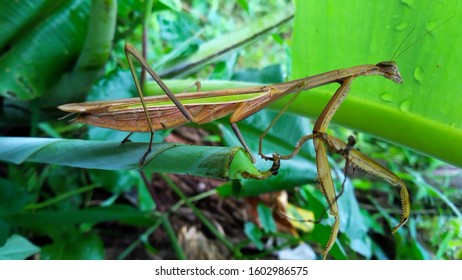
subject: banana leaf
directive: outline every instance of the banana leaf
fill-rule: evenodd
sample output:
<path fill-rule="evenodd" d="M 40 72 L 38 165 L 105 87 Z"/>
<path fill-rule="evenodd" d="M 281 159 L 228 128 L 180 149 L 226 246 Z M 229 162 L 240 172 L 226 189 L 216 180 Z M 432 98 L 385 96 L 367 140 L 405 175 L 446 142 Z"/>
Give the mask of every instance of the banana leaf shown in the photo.
<path fill-rule="evenodd" d="M 459 78 L 462 62 L 462 53 L 459 49 L 462 39 L 459 33 L 462 28 L 462 2 L 458 1 L 437 2 L 433 1 L 369 1 L 365 0 L 347 1 L 308 1 L 300 0 L 295 2 L 296 6 L 293 41 L 293 78 L 298 78 L 323 72 L 363 64 L 372 64 L 388 60 L 396 60 L 404 80 L 404 84 L 396 84 L 381 77 L 362 77 L 353 83 L 350 94 L 333 119 L 334 123 L 359 131 L 366 132 L 376 137 L 444 161 L 462 168 L 462 85 Z M 336 86 L 324 86 L 301 94 L 290 109 L 294 113 L 316 118 L 320 113 L 335 90 Z M 274 108 L 279 108 L 285 103 L 279 103 Z M 398 48 L 398 55 L 392 56 Z"/>
<path fill-rule="evenodd" d="M 146 164 L 140 165 L 140 161 L 147 148 L 147 143 L 126 143 L 88 140 L 75 140 L 50 138 L 14 137 L 0 137 L 0 160 L 7 162 L 18 164 L 26 162 L 35 162 L 62 165 L 80 168 L 110 170 L 126 170 L 143 168 L 143 170 L 170 173 L 195 175 L 205 177 L 224 179 L 239 179 L 243 178 L 256 179 L 266 175 L 259 172 L 254 166 L 249 157 L 243 149 L 238 147 L 220 147 L 194 146 L 171 143 L 154 144 L 152 151 L 145 160 Z"/>

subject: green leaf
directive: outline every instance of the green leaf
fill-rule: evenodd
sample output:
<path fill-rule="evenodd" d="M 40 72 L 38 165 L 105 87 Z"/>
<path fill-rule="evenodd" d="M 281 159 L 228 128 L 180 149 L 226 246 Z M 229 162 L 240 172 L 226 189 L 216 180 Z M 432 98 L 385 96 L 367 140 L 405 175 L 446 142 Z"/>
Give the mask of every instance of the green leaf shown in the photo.
<path fill-rule="evenodd" d="M 359 205 L 354 192 L 354 187 L 348 179 L 344 186 L 344 193 L 338 198 L 338 203 L 340 222 L 340 229 L 348 238 L 350 242 L 348 244 L 351 248 L 353 250 L 370 259 L 372 252 L 371 241 L 367 234 L 369 229 L 361 214 Z M 341 174 L 341 171 L 337 169 L 337 174 Z"/>
<path fill-rule="evenodd" d="M 88 28 L 84 43 L 78 58 L 71 71 L 65 75 L 47 91 L 44 97 L 37 101 L 41 107 L 49 108 L 53 108 L 64 103 L 80 101 L 84 99 L 95 80 L 103 74 L 105 65 L 111 52 L 116 25 L 117 4 L 117 0 L 108 0 L 104 1 L 93 1 L 90 12 L 89 19 Z M 78 25 L 79 23 L 73 23 Z"/>
<path fill-rule="evenodd" d="M 41 257 L 42 260 L 92 260 L 100 260 L 105 259 L 104 246 L 103 242 L 97 234 L 82 233 L 78 230 L 73 229 L 66 232 L 57 240 L 50 245 L 47 245 L 42 248 Z"/>
<path fill-rule="evenodd" d="M 13 99 L 24 100 L 38 99 L 36 105 L 49 108 L 70 101 L 82 100 L 95 80 L 101 73 L 111 50 L 115 27 L 117 4 L 115 0 L 93 2 L 78 0 L 68 1 L 36 1 L 35 5 L 24 2 L 14 5 L 8 5 L 0 12 L 2 29 L 9 27 L 6 37 L 0 41 L 3 51 L 0 60 L 0 67 L 3 73 L 0 77 L 0 95 Z"/>
<path fill-rule="evenodd" d="M 435 259 L 444 259 L 444 252 L 448 250 L 449 245 L 450 241 L 454 238 L 455 234 L 455 230 L 451 230 L 445 234 L 444 235 L 440 244 L 438 251 L 436 252 Z"/>
<path fill-rule="evenodd" d="M 327 243 L 329 237 L 331 233 L 332 227 L 329 225 L 320 224 L 315 226 L 313 231 L 308 235 L 308 240 L 311 240 L 320 244 L 319 250 L 322 251 Z M 337 260 L 347 260 L 348 258 L 347 254 L 342 246 L 342 243 L 337 239 L 332 248 L 329 252 L 329 256 L 331 256 Z"/>
<path fill-rule="evenodd" d="M 40 11 L 46 2 L 47 1 L 24 1 L 15 3 L 10 1 L 5 1 L 7 2 L 2 3 L 2 8 L 0 11 L 0 25 L 3 31 L 2 35 L 0 38 L 0 48 L 4 48 L 6 43 L 13 38 L 16 33 L 20 30 L 23 25 L 32 19 L 37 15 L 37 11 Z"/>
<path fill-rule="evenodd" d="M 154 210 L 155 208 L 155 204 L 147 186 L 143 183 L 141 178 L 139 172 L 134 170 L 132 171 L 117 171 L 99 170 L 93 169 L 95 170 L 89 170 L 89 174 L 92 182 L 97 185 L 105 187 L 109 191 L 114 194 L 110 201 L 109 199 L 107 202 L 109 206 L 112 203 L 111 200 L 114 199 L 120 194 L 124 192 L 130 192 L 135 187 L 137 190 L 137 196 L 139 208 L 141 211 Z"/>
<path fill-rule="evenodd" d="M 137 186 L 138 201 L 139 209 L 142 211 L 152 211 L 156 208 L 156 204 L 149 190 L 149 186 L 143 183 L 138 183 Z"/>
<path fill-rule="evenodd" d="M 118 142 L 110 142 L 78 140 L 34 138 L 0 137 L 0 160 L 19 164 L 26 161 L 53 164 L 92 169 L 119 170 L 140 169 L 139 162 L 148 147 L 146 143 L 126 143 L 122 145 Z M 195 175 L 206 177 L 228 179 L 251 178 L 257 178 L 264 175 L 257 170 L 243 149 L 239 147 L 222 147 L 194 146 L 180 144 L 162 143 L 154 145 L 152 151 L 147 158 L 142 170 L 160 172 Z"/>
<path fill-rule="evenodd" d="M 41 211 L 36 213 L 26 213 L 8 217 L 7 221 L 13 225 L 29 228 L 34 228 L 55 227 L 67 225 L 71 225 L 81 223 L 97 223 L 105 221 L 119 221 L 131 224 L 146 224 L 152 222 L 150 215 L 152 211 L 143 212 L 129 206 L 115 204 L 107 207 L 91 207 L 80 210 Z"/>
<path fill-rule="evenodd" d="M 266 67 L 262 69 L 247 69 L 237 72 L 232 76 L 233 80 L 244 81 L 256 83 L 279 83 L 284 82 L 284 74 L 281 65 L 277 64 L 278 65 L 271 65 Z"/>
<path fill-rule="evenodd" d="M 10 224 L 6 222 L 2 219 L 0 219 L 0 247 L 5 245 L 6 242 L 8 237 L 10 236 L 11 228 Z"/>
<path fill-rule="evenodd" d="M 332 225 L 333 219 L 325 212 L 326 208 L 326 199 L 319 190 L 311 186 L 304 186 L 301 190 L 309 204 L 311 209 L 313 209 L 315 216 L 315 220 L 318 220 L 322 218 L 322 222 L 315 225 L 313 231 L 306 235 L 308 239 L 316 242 L 320 244 L 320 250 L 324 249 L 324 247 L 327 243 L 329 237 L 332 231 Z M 341 259 L 347 259 L 346 253 L 342 245 L 343 243 L 338 238 L 334 244 L 329 254 L 338 260 Z M 349 212 L 344 212 L 341 205 L 339 205 L 340 225 L 340 231 L 343 232 L 345 223 L 342 222 L 342 216 Z"/>
<path fill-rule="evenodd" d="M 254 224 L 250 222 L 246 222 L 244 226 L 244 231 L 246 235 L 254 244 L 259 250 L 262 250 L 264 247 L 264 245 L 260 240 L 263 235 L 262 231 Z"/>
<path fill-rule="evenodd" d="M 13 38 L 8 52 L 2 54 L 0 61 L 0 69 L 6 69 L 1 76 L 0 85 L 0 92 L 2 96 L 26 100 L 37 98 L 47 91 L 65 71 L 75 60 L 83 46 L 83 43 L 88 26 L 89 2 L 81 1 L 68 1 L 61 4 L 58 9 L 54 10 L 55 7 L 49 5 L 48 8 L 54 11 L 44 18 L 39 17 L 21 28 L 27 28 L 29 32 L 21 34 L 21 38 Z M 37 9 L 42 8 L 37 5 Z"/>
<path fill-rule="evenodd" d="M 353 1 L 312 1 L 296 1 L 296 11 L 293 44 L 293 75 L 297 78 L 361 64 L 374 63 L 391 59 L 394 52 L 413 28 L 416 27 L 405 46 L 412 46 L 396 59 L 405 82 L 400 85 L 379 77 L 363 77 L 353 83 L 350 94 L 335 116 L 333 121 L 337 124 L 368 133 L 380 138 L 462 167 L 462 111 L 459 106 L 462 102 L 462 83 L 458 83 L 462 54 L 458 49 L 462 42 L 462 37 L 458 35 L 461 28 L 462 1 L 437 2 L 433 1 L 383 1 L 375 3 L 365 0 Z M 302 93 L 291 108 L 292 111 L 305 116 L 317 117 L 336 88 L 328 86 Z M 416 42 L 420 37 L 427 34 L 422 40 Z"/>
<path fill-rule="evenodd" d="M 135 185 L 136 185 L 139 179 L 139 174 L 135 171 L 111 171 L 109 172 L 105 170 L 90 170 L 89 174 L 92 183 L 103 186 L 112 193 L 119 194 L 124 192 L 128 192 Z"/>
<path fill-rule="evenodd" d="M 165 70 L 159 72 L 159 75 L 163 77 L 175 77 L 181 75 L 182 76 L 193 73 L 207 64 L 212 62 L 222 55 L 238 49 L 245 45 L 256 41 L 256 40 L 268 35 L 268 33 L 290 21 L 293 17 L 293 9 L 292 5 L 287 5 L 284 9 L 256 19 L 251 23 L 242 28 L 230 33 L 224 34 L 206 43 L 200 45 L 196 53 L 180 61 L 173 61 L 165 65 Z"/>
<path fill-rule="evenodd" d="M 260 203 L 260 204 L 257 205 L 257 211 L 259 219 L 263 229 L 266 233 L 274 233 L 277 231 L 276 224 L 272 215 L 272 209 L 268 207 Z"/>
<path fill-rule="evenodd" d="M 247 1 L 248 0 L 237 0 L 237 2 L 243 9 L 244 10 L 248 13 L 250 13 L 249 5 Z"/>
<path fill-rule="evenodd" d="M 456 216 L 460 219 L 462 219 L 462 215 L 461 211 L 458 206 L 453 203 L 445 194 L 430 184 L 426 182 L 426 179 L 419 173 L 412 170 L 408 170 L 409 174 L 413 177 L 414 183 L 424 190 L 428 192 L 427 198 L 431 195 L 433 195 L 441 199 L 454 214 Z"/>
<path fill-rule="evenodd" d="M 6 244 L 0 247 L 0 260 L 23 260 L 34 254 L 40 252 L 40 249 L 25 238 L 19 235 L 13 235 L 7 240 Z"/>
<path fill-rule="evenodd" d="M 16 186 L 9 181 L 2 178 L 0 178 L 0 217 L 15 214 L 23 210 L 24 206 L 33 199 L 31 195 L 28 195 L 24 188 L 21 188 L 21 186 Z"/>

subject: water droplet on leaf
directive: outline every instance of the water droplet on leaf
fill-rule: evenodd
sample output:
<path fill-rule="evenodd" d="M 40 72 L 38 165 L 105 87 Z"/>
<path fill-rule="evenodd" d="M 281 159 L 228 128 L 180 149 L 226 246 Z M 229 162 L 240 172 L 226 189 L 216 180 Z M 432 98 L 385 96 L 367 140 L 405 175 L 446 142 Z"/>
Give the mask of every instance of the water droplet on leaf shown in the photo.
<path fill-rule="evenodd" d="M 423 70 L 420 66 L 416 66 L 418 67 L 415 67 L 414 72 L 414 77 L 418 82 L 422 82 L 424 80 L 425 76 L 425 74 Z"/>
<path fill-rule="evenodd" d="M 411 108 L 411 106 L 412 104 L 410 99 L 407 99 L 402 102 L 401 102 L 400 106 L 400 110 L 404 112 L 409 113 Z"/>
<path fill-rule="evenodd" d="M 399 32 L 406 30 L 408 28 L 409 24 L 405 22 L 403 22 L 399 24 L 394 27 L 394 29 L 397 31 L 401 31 Z"/>
<path fill-rule="evenodd" d="M 394 101 L 394 95 L 391 93 L 384 93 L 380 96 L 381 100 L 382 100 L 386 102 L 390 102 Z"/>
<path fill-rule="evenodd" d="M 400 1 L 408 7 L 412 9 L 414 8 L 415 4 L 415 0 L 402 0 Z"/>

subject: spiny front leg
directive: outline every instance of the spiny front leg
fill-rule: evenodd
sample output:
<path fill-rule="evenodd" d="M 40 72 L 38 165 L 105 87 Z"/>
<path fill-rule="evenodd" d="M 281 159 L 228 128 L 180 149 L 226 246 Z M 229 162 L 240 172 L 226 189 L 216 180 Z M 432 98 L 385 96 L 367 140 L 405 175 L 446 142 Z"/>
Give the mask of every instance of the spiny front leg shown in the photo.
<path fill-rule="evenodd" d="M 316 121 L 313 128 L 313 132 L 318 132 L 325 133 L 332 119 L 336 112 L 347 96 L 350 90 L 351 83 L 352 83 L 355 77 L 349 77 L 340 82 L 340 87 L 336 91 L 325 107 Z"/>
<path fill-rule="evenodd" d="M 393 234 L 403 225 L 406 223 L 409 218 L 410 212 L 410 205 L 409 194 L 405 184 L 398 176 L 354 148 L 349 148 L 348 144 L 335 137 L 325 134 L 324 137 L 319 138 L 324 142 L 335 152 L 340 154 L 345 157 L 345 153 L 340 153 L 346 149 L 349 149 L 348 156 L 348 161 L 368 173 L 383 179 L 391 184 L 400 188 L 401 209 L 402 207 L 400 223 L 391 230 Z"/>
<path fill-rule="evenodd" d="M 325 260 L 328 253 L 333 246 L 337 238 L 339 230 L 340 223 L 339 212 L 337 204 L 336 195 L 336 191 L 333 182 L 327 156 L 327 152 L 323 142 L 320 138 L 314 138 L 313 141 L 316 152 L 316 161 L 318 176 L 320 183 L 321 190 L 324 194 L 329 205 L 329 212 L 335 219 L 334 223 L 332 227 L 331 233 L 324 250 L 322 253 Z"/>

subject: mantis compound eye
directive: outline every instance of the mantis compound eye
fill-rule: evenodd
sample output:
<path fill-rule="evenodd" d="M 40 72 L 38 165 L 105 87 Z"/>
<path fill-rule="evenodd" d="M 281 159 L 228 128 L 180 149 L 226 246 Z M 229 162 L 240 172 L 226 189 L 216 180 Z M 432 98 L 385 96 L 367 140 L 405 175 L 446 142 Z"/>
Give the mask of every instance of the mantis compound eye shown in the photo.
<path fill-rule="evenodd" d="M 401 75 L 399 72 L 398 67 L 396 63 L 392 61 L 386 61 L 378 63 L 375 65 L 380 68 L 380 72 L 382 72 L 385 78 L 389 79 L 397 83 L 403 83 L 403 80 Z"/>

